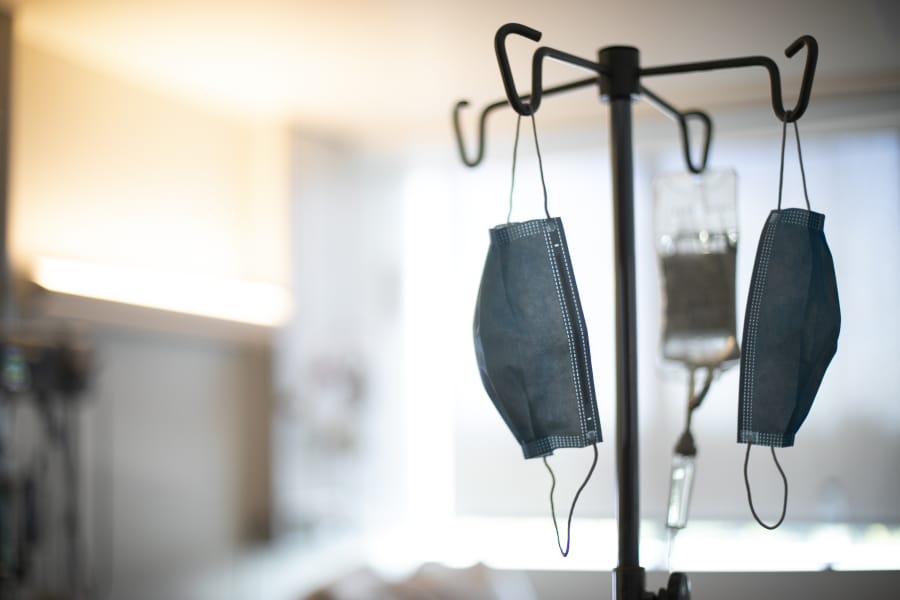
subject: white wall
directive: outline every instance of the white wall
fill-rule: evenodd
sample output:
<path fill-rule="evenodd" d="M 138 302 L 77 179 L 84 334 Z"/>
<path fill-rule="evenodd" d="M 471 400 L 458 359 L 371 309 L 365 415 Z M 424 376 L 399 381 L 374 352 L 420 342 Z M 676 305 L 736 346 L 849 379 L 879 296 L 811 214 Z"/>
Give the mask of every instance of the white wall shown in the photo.
<path fill-rule="evenodd" d="M 404 420 L 402 321 L 403 204 L 397 191 L 402 182 L 403 162 L 395 157 L 367 155 L 336 140 L 312 136 L 297 130 L 293 145 L 292 252 L 294 317 L 279 334 L 276 350 L 276 387 L 278 394 L 274 434 L 274 517 L 279 530 L 312 532 L 358 528 L 397 520 L 409 510 L 404 492 Z"/>
<path fill-rule="evenodd" d="M 214 564 L 232 561 L 243 545 L 268 535 L 269 496 L 268 439 L 271 396 L 269 351 L 261 346 L 243 346 L 208 338 L 103 327 L 94 329 L 93 344 L 96 360 L 95 380 L 84 404 L 85 433 L 82 439 L 83 458 L 88 465 L 83 484 L 88 500 L 85 538 L 95 550 L 89 562 L 103 582 L 112 577 L 112 598 L 153 597 L 177 578 Z"/>

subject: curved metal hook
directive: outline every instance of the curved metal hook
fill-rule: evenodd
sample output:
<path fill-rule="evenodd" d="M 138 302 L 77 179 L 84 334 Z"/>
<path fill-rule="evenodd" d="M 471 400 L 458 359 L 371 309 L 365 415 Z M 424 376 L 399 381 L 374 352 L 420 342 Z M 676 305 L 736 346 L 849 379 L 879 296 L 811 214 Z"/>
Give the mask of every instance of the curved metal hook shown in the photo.
<path fill-rule="evenodd" d="M 467 155 L 463 138 L 459 115 L 461 110 L 470 104 L 467 100 L 461 100 L 455 105 L 453 113 L 453 123 L 455 131 L 459 153 L 463 163 L 470 167 L 474 167 L 480 163 L 483 157 L 484 152 L 485 122 L 486 113 L 483 113 L 480 121 L 477 153 L 474 160 L 470 160 Z"/>
<path fill-rule="evenodd" d="M 454 108 L 453 121 L 459 152 L 462 160 L 467 166 L 472 167 L 476 166 L 482 161 L 485 147 L 485 134 L 487 117 L 491 112 L 509 105 L 508 99 L 503 99 L 487 105 L 481 112 L 478 129 L 479 135 L 477 153 L 474 159 L 468 159 L 462 134 L 460 120 L 460 111 L 470 104 L 465 100 L 458 101 Z M 552 95 L 585 87 L 596 83 L 596 78 L 588 78 L 567 83 L 542 90 L 542 95 Z M 531 99 L 530 94 L 522 95 L 522 99 Z"/>
<path fill-rule="evenodd" d="M 785 122 L 793 122 L 799 119 L 805 112 L 809 104 L 818 55 L 818 47 L 817 42 L 811 35 L 803 35 L 793 42 L 785 51 L 785 55 L 789 58 L 793 57 L 801 48 L 806 47 L 807 51 L 800 91 L 796 105 L 790 110 L 785 110 L 783 103 L 781 77 L 778 67 L 774 61 L 767 57 L 751 57 L 744 59 L 736 59 L 728 62 L 738 63 L 735 66 L 759 65 L 766 68 L 770 77 L 771 97 L 773 110 L 780 121 Z"/>
<path fill-rule="evenodd" d="M 641 92 L 644 98 L 678 123 L 685 162 L 689 171 L 695 174 L 700 174 L 705 170 L 707 165 L 713 129 L 711 119 L 707 113 L 697 110 L 681 111 L 653 92 L 641 85 Z M 691 142 L 687 124 L 690 117 L 698 118 L 704 126 L 704 140 L 699 165 L 695 165 L 692 159 Z"/>
<path fill-rule="evenodd" d="M 710 118 L 705 112 L 699 111 L 690 111 L 679 114 L 678 121 L 681 135 L 684 158 L 689 171 L 695 174 L 700 174 L 705 170 L 707 165 L 712 135 L 712 123 Z M 689 117 L 695 117 L 700 119 L 704 126 L 704 144 L 699 166 L 695 165 L 692 159 L 687 121 Z"/>
<path fill-rule="evenodd" d="M 771 58 L 764 56 L 754 56 L 653 67 L 641 69 L 640 76 L 651 76 L 756 66 L 763 67 L 767 70 L 770 82 L 771 100 L 773 111 L 780 121 L 794 122 L 803 115 L 809 103 L 818 54 L 817 42 L 812 36 L 804 35 L 799 38 L 786 49 L 785 53 L 789 58 L 794 56 L 801 48 L 806 47 L 807 53 L 799 97 L 795 106 L 790 110 L 785 110 L 783 103 L 781 77 L 778 66 Z"/>
<path fill-rule="evenodd" d="M 809 104 L 818 55 L 818 48 L 817 41 L 811 35 L 803 35 L 792 43 L 785 51 L 785 55 L 789 58 L 793 57 L 801 48 L 805 47 L 807 51 L 800 92 L 797 102 L 793 109 L 787 111 L 782 115 L 782 119 L 788 122 L 793 122 L 799 119 L 803 115 Z"/>
<path fill-rule="evenodd" d="M 482 110 L 479 121 L 478 132 L 478 145 L 476 155 L 474 159 L 469 159 L 467 155 L 460 122 L 460 111 L 471 104 L 466 100 L 461 100 L 455 105 L 453 113 L 453 123 L 455 131 L 459 153 L 463 163 L 470 167 L 476 166 L 482 161 L 485 147 L 485 136 L 486 122 L 488 114 L 493 111 L 508 104 L 506 100 L 496 102 L 489 105 Z"/>
<path fill-rule="evenodd" d="M 537 42 L 541 39 L 542 33 L 534 29 L 518 23 L 507 23 L 499 28 L 495 36 L 494 45 L 504 87 L 509 102 L 517 113 L 523 116 L 530 116 L 533 111 L 531 105 L 523 102 L 518 94 L 510 67 L 505 45 L 506 37 L 511 34 L 520 35 Z"/>
<path fill-rule="evenodd" d="M 802 79 L 801 86 L 796 105 L 790 110 L 786 110 L 783 103 L 781 79 L 780 71 L 774 61 L 766 57 L 759 57 L 763 61 L 756 63 L 765 67 L 769 73 L 771 89 L 773 110 L 780 121 L 785 122 L 793 122 L 799 119 L 805 112 L 809 104 L 818 55 L 818 47 L 817 42 L 811 35 L 803 35 L 793 42 L 785 51 L 785 55 L 789 58 L 793 57 L 801 48 L 806 47 L 807 53 Z"/>
<path fill-rule="evenodd" d="M 484 132 L 481 127 L 479 138 L 479 144 L 477 154 L 475 160 L 470 160 L 467 155 L 464 142 L 463 137 L 459 114 L 462 109 L 470 104 L 468 100 L 460 100 L 455 106 L 453 112 L 453 124 L 456 136 L 457 144 L 461 159 L 468 167 L 473 167 L 480 163 L 482 159 L 484 151 Z"/>

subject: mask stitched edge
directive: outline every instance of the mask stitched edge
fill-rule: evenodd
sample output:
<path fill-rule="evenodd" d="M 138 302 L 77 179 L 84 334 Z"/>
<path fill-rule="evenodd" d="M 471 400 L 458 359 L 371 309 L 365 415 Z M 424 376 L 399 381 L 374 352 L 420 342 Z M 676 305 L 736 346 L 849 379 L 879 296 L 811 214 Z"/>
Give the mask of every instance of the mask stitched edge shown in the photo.
<path fill-rule="evenodd" d="M 570 285 L 566 286 L 569 293 L 577 328 L 573 333 L 577 340 L 573 340 L 581 349 L 580 357 L 576 353 L 573 358 L 577 363 L 579 359 L 584 369 L 580 372 L 576 370 L 576 375 L 582 387 L 582 392 L 587 396 L 581 398 L 583 410 L 581 417 L 591 422 L 586 428 L 586 440 L 594 443 L 602 441 L 602 436 L 596 402 L 588 336 L 583 320 L 583 316 L 577 291 L 577 285 L 567 250 L 567 245 L 565 233 L 560 219 L 556 218 L 560 247 L 559 254 Z M 585 418 L 584 411 L 589 411 L 590 415 Z"/>
<path fill-rule="evenodd" d="M 753 396 L 756 374 L 756 346 L 762 301 L 767 283 L 768 266 L 780 217 L 780 211 L 773 209 L 764 227 L 751 281 L 747 315 L 745 319 L 742 343 L 741 386 L 741 396 L 743 407 L 739 415 L 738 443 L 748 442 L 759 443 L 755 438 L 757 434 L 752 432 L 753 425 L 752 420 Z"/>
<path fill-rule="evenodd" d="M 563 291 L 559 272 L 555 259 L 555 254 L 547 226 L 542 228 L 548 259 L 553 277 L 568 344 L 570 365 L 572 369 L 572 380 L 576 396 L 580 427 L 583 438 L 587 440 L 587 433 L 585 425 L 582 404 L 582 390 L 580 385 L 571 320 L 563 295 Z M 558 228 L 561 224 L 558 218 L 552 220 Z"/>

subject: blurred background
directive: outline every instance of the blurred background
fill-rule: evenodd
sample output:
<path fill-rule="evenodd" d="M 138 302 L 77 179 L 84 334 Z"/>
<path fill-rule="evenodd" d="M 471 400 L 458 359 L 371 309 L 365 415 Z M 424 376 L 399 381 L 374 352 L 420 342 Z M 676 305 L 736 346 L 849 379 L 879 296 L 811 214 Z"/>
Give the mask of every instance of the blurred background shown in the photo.
<path fill-rule="evenodd" d="M 612 235 L 607 111 L 591 89 L 545 100 L 537 117 L 551 212 L 564 218 L 589 330 L 605 442 L 596 473 L 577 507 L 570 558 L 559 558 L 548 513 L 549 478 L 540 462 L 526 461 L 481 388 L 471 344 L 471 319 L 490 227 L 505 221 L 515 114 L 499 110 L 488 121 L 485 161 L 475 170 L 461 164 L 450 120 L 455 101 L 469 99 L 461 122 L 470 154 L 475 151 L 478 110 L 504 95 L 493 52 L 493 34 L 502 23 L 518 21 L 545 32 L 541 43 L 589 58 L 608 44 L 636 45 L 646 66 L 750 55 L 770 55 L 783 70 L 785 105 L 793 106 L 802 73 L 802 53 L 790 61 L 782 51 L 801 34 L 816 36 L 820 52 L 812 100 L 800 125 L 811 208 L 825 214 L 844 318 L 838 350 L 795 447 L 780 454 L 791 485 L 786 526 L 770 534 L 750 518 L 742 477 L 743 447 L 736 444 L 738 368 L 719 374 L 693 424 L 699 450 L 690 525 L 669 545 L 665 524 L 671 452 L 684 421 L 688 373 L 660 355 L 660 276 L 654 241 L 653 181 L 685 170 L 676 125 L 645 103 L 635 103 L 635 144 L 643 565 L 658 588 L 668 567 L 693 572 L 696 598 L 741 597 L 735 588 L 775 598 L 889 594 L 900 583 L 900 315 L 900 10 L 893 0 L 551 2 L 227 0 L 9 0 L 2 3 L 3 187 L 9 278 L 4 280 L 4 389 L 0 404 L 0 572 L 3 598 L 305 598 L 428 597 L 427 587 L 458 580 L 455 598 L 607 598 L 616 558 Z M 715 125 L 710 167 L 737 172 L 738 249 L 735 303 L 740 329 L 759 232 L 777 197 L 781 125 L 771 111 L 767 78 L 762 68 L 654 78 L 644 83 L 678 107 L 709 110 Z M 529 133 L 520 147 L 514 220 L 541 216 L 541 187 Z M 781 481 L 761 451 L 752 467 L 756 507 L 768 517 L 781 508 Z M 590 464 L 589 450 L 556 455 L 558 507 L 566 506 Z M 521 90 L 527 90 L 533 42 L 511 38 L 507 48 Z M 785 204 L 804 205 L 796 154 L 789 140 L 785 171 Z M 587 76 L 555 62 L 545 68 L 547 86 Z M 373 591 L 385 582 L 419 583 L 408 596 Z"/>

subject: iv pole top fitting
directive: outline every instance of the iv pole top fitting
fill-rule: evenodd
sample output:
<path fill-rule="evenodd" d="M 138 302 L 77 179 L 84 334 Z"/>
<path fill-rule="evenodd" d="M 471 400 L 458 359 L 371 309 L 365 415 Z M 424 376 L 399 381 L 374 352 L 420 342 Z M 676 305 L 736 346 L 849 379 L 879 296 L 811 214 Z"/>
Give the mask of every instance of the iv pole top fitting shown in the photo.
<path fill-rule="evenodd" d="M 637 48 L 629 46 L 609 46 L 600 50 L 598 56 L 598 63 L 603 69 L 599 79 L 601 96 L 605 99 L 635 99 L 641 94 L 639 59 L 639 52 Z"/>

